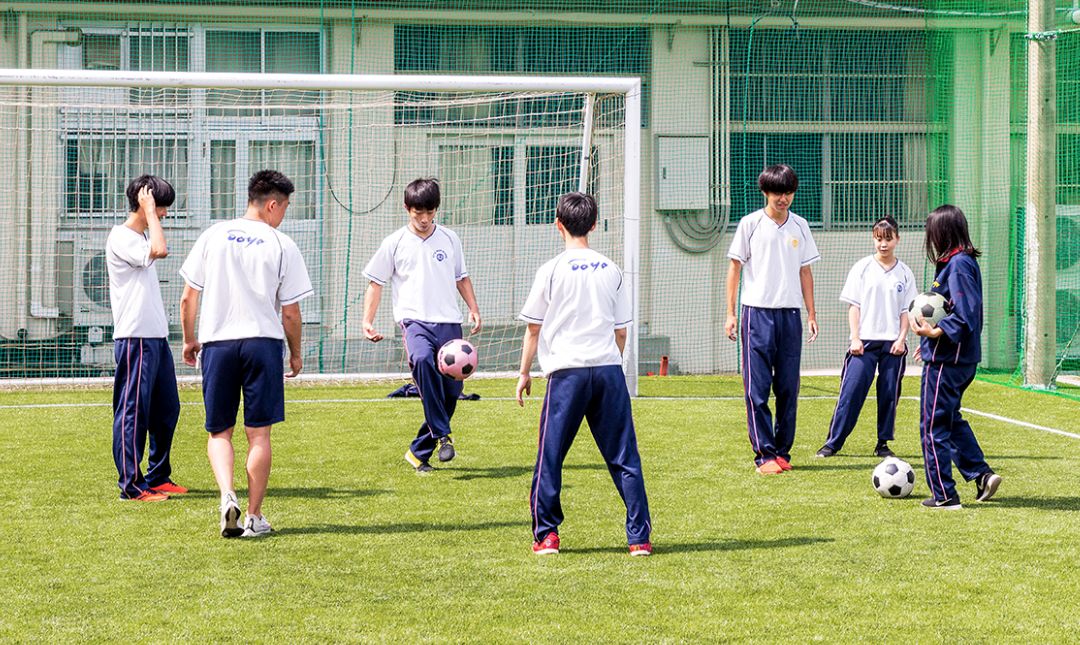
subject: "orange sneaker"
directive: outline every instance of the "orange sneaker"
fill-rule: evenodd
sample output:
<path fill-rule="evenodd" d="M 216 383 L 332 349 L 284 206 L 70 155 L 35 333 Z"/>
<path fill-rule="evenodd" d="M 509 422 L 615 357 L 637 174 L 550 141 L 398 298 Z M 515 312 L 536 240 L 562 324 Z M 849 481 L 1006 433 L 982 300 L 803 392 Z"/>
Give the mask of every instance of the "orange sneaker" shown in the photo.
<path fill-rule="evenodd" d="M 647 542 L 643 544 L 633 544 L 629 545 L 629 552 L 630 556 L 650 556 L 653 551 L 651 543 Z"/>
<path fill-rule="evenodd" d="M 757 466 L 757 473 L 764 475 L 771 475 L 783 473 L 783 469 L 775 459 L 771 459 Z"/>
<path fill-rule="evenodd" d="M 780 467 L 784 471 L 789 471 L 793 469 L 793 468 L 789 461 L 782 457 L 777 457 L 776 462 Z"/>
<path fill-rule="evenodd" d="M 144 490 L 137 497 L 128 498 L 129 500 L 145 502 L 160 502 L 169 499 L 169 496 L 166 494 L 149 490 Z"/>
<path fill-rule="evenodd" d="M 545 536 L 543 540 L 539 542 L 534 542 L 532 547 L 534 554 L 539 555 L 558 554 L 560 542 L 558 534 L 553 531 Z"/>
<path fill-rule="evenodd" d="M 188 493 L 189 489 L 170 481 L 150 488 L 150 490 L 159 493 L 180 495 Z"/>

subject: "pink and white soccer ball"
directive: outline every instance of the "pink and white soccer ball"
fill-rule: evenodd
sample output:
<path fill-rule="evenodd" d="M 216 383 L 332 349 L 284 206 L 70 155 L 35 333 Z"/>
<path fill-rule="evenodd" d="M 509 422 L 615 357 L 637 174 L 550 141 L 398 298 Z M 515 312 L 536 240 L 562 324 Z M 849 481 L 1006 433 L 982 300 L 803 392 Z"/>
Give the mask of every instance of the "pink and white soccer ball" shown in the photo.
<path fill-rule="evenodd" d="M 476 348 L 469 341 L 462 339 L 456 339 L 448 342 L 441 347 L 437 356 L 437 364 L 441 373 L 456 380 L 463 381 L 475 372 L 478 364 L 478 354 Z"/>

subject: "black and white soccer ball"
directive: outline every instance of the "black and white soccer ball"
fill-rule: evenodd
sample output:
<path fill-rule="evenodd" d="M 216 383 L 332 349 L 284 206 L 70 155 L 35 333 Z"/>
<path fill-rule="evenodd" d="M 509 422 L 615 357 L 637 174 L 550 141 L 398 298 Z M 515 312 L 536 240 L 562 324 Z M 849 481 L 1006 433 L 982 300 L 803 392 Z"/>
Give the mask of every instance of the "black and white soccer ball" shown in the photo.
<path fill-rule="evenodd" d="M 936 327 L 940 321 L 949 313 L 949 308 L 946 299 L 940 294 L 931 291 L 931 292 L 922 293 L 915 297 L 909 308 L 909 312 L 918 321 L 924 321 L 932 327 Z"/>
<path fill-rule="evenodd" d="M 444 344 L 440 349 L 437 355 L 437 366 L 442 374 L 458 381 L 463 381 L 474 373 L 478 364 L 478 356 L 476 348 L 469 341 L 462 339 L 454 339 Z"/>
<path fill-rule="evenodd" d="M 900 459 L 890 456 L 875 467 L 872 476 L 872 482 L 875 489 L 883 498 L 903 498 L 908 496 L 914 489 L 915 473 L 911 465 Z"/>

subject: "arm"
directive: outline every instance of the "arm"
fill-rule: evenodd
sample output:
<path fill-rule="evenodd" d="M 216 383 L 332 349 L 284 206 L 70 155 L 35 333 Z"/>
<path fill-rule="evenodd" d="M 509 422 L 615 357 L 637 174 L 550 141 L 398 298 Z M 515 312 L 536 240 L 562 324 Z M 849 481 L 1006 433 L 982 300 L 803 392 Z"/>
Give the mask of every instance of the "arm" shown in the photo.
<path fill-rule="evenodd" d="M 624 354 L 624 350 L 627 338 L 628 333 L 626 328 L 621 328 L 614 331 L 615 339 L 618 348 L 621 355 Z"/>
<path fill-rule="evenodd" d="M 531 377 L 530 370 L 537 351 L 538 341 L 541 325 L 537 324 L 529 323 L 524 334 L 521 361 L 519 371 L 519 380 L 516 389 L 516 399 L 520 406 L 524 405 L 522 393 L 531 394 Z"/>
<path fill-rule="evenodd" d="M 363 330 L 365 335 L 370 341 L 375 342 L 382 340 L 384 336 L 376 330 L 373 324 L 374 320 L 381 298 L 382 286 L 375 282 L 371 281 L 365 293 L 364 299 L 363 316 Z"/>
<path fill-rule="evenodd" d="M 182 334 L 183 332 L 183 345 L 182 356 L 184 363 L 190 366 L 196 366 L 196 357 L 202 346 L 196 339 L 195 328 L 196 315 L 199 307 L 200 292 L 189 285 L 185 285 L 180 304 Z"/>
<path fill-rule="evenodd" d="M 857 306 L 850 304 L 848 312 L 848 320 L 850 335 L 850 343 L 849 352 L 853 355 L 862 355 L 864 351 L 864 346 L 861 340 L 860 335 L 861 309 Z"/>
<path fill-rule="evenodd" d="M 457 288 L 469 310 L 468 320 L 472 326 L 470 333 L 475 334 L 481 330 L 482 324 L 479 310 L 470 278 L 467 276 L 457 281 Z"/>
<path fill-rule="evenodd" d="M 736 314 L 736 308 L 738 297 L 738 289 L 741 273 L 742 263 L 737 260 L 732 259 L 729 267 L 726 284 L 727 306 L 727 319 L 725 325 L 725 333 L 730 340 L 735 341 L 737 328 L 738 324 Z"/>
<path fill-rule="evenodd" d="M 289 353 L 289 363 L 291 371 L 286 377 L 292 378 L 298 375 L 302 369 L 301 343 L 302 329 L 302 320 L 299 302 L 282 306 L 281 317 Z"/>
<path fill-rule="evenodd" d="M 938 323 L 937 327 L 952 343 L 957 343 L 981 322 L 982 312 L 982 289 L 976 273 L 968 264 L 974 264 L 974 259 L 966 263 L 958 264 L 946 279 L 952 303 L 952 310 Z M 962 258 L 955 258 L 951 262 L 960 262 Z"/>
<path fill-rule="evenodd" d="M 157 259 L 168 257 L 168 251 L 163 229 L 156 211 L 156 205 L 150 186 L 144 186 L 139 190 L 138 199 L 140 208 L 147 222 L 150 235 L 150 259 Z"/>
<path fill-rule="evenodd" d="M 802 294 L 808 313 L 808 325 L 810 333 L 810 337 L 807 343 L 812 343 L 816 338 L 818 334 L 818 326 L 816 320 L 816 310 L 814 302 L 814 286 L 812 273 L 810 265 L 801 266 L 799 275 Z"/>
<path fill-rule="evenodd" d="M 900 317 L 900 330 L 898 338 L 895 340 L 890 349 L 890 353 L 894 355 L 903 355 L 906 351 L 906 342 L 907 332 L 909 328 L 909 315 L 906 311 L 902 311 Z"/>

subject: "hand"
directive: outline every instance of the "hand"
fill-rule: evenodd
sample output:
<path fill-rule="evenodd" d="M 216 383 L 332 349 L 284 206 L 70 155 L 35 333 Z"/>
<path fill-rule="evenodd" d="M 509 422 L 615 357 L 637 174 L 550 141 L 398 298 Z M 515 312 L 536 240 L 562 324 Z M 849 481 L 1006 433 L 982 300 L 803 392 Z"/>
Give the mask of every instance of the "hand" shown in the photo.
<path fill-rule="evenodd" d="M 286 378 L 294 378 L 301 372 L 303 364 L 301 355 L 298 353 L 290 353 L 289 360 L 289 364 L 291 372 L 285 375 Z"/>
<path fill-rule="evenodd" d="M 516 389 L 516 399 L 519 405 L 523 407 L 524 403 L 522 394 L 531 395 L 531 375 L 527 374 L 520 374 Z"/>
<path fill-rule="evenodd" d="M 156 214 L 156 203 L 150 186 L 146 185 L 139 190 L 137 197 L 140 209 L 146 216 L 148 216 Z"/>
<path fill-rule="evenodd" d="M 808 327 L 810 332 L 810 336 L 806 343 L 813 343 L 817 337 L 819 332 L 818 325 L 816 321 L 816 316 L 810 316 L 808 319 Z"/>
<path fill-rule="evenodd" d="M 724 327 L 726 336 L 732 341 L 737 341 L 737 334 L 736 332 L 738 325 L 737 317 L 733 314 L 728 316 Z"/>
<path fill-rule="evenodd" d="M 197 356 L 201 349 L 201 345 L 196 339 L 191 341 L 185 341 L 183 345 L 182 356 L 184 363 L 193 367 L 197 365 Z"/>
<path fill-rule="evenodd" d="M 849 353 L 856 356 L 864 354 L 864 345 L 861 339 L 852 339 L 849 349 Z"/>
<path fill-rule="evenodd" d="M 470 311 L 468 315 L 468 321 L 472 326 L 470 331 L 470 335 L 479 333 L 482 327 L 481 317 L 478 310 L 474 311 Z"/>
<path fill-rule="evenodd" d="M 377 342 L 383 339 L 385 337 L 376 330 L 372 323 L 368 322 L 363 322 L 363 330 L 366 338 L 373 342 Z"/>
<path fill-rule="evenodd" d="M 893 343 L 890 349 L 890 353 L 897 356 L 904 355 L 907 351 L 905 339 L 901 338 Z"/>
<path fill-rule="evenodd" d="M 944 333 L 939 327 L 932 327 L 923 320 L 922 319 L 918 319 L 913 316 L 911 319 L 911 323 L 912 331 L 917 335 L 933 339 L 939 338 Z"/>

